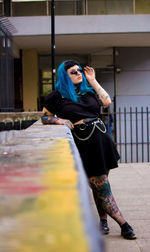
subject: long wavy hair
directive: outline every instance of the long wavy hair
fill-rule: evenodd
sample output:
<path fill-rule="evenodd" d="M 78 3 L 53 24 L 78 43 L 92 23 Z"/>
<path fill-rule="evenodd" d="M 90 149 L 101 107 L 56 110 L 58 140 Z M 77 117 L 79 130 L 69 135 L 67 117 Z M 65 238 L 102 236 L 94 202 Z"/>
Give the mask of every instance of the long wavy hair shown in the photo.
<path fill-rule="evenodd" d="M 78 99 L 79 97 L 75 90 L 75 86 L 71 80 L 71 79 L 68 74 L 64 67 L 64 62 L 62 62 L 59 66 L 57 72 L 57 83 L 55 85 L 55 90 L 59 91 L 59 92 L 62 96 L 71 100 L 75 102 L 78 102 Z M 86 79 L 83 73 L 82 74 L 82 81 L 79 86 L 79 90 L 81 95 L 88 93 L 86 92 L 90 92 L 94 93 L 94 91 L 92 87 L 89 87 Z M 80 65 L 78 65 L 80 69 L 82 69 Z"/>

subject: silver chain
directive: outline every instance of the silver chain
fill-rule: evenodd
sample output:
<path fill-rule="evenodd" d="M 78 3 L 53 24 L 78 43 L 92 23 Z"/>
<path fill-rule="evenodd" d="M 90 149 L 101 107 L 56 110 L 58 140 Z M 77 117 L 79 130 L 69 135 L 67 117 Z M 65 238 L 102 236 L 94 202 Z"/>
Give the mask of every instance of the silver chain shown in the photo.
<path fill-rule="evenodd" d="M 93 127 L 91 133 L 85 138 L 81 138 L 78 136 L 77 135 L 73 130 L 73 132 L 74 136 L 79 140 L 84 141 L 88 140 L 92 135 L 94 132 L 96 126 L 98 130 L 99 129 L 102 133 L 106 133 L 106 129 L 105 125 L 101 119 L 99 118 L 98 120 L 90 124 L 94 126 Z M 103 125 L 104 129 L 103 131 L 101 128 L 97 126 L 97 122 L 98 122 Z"/>

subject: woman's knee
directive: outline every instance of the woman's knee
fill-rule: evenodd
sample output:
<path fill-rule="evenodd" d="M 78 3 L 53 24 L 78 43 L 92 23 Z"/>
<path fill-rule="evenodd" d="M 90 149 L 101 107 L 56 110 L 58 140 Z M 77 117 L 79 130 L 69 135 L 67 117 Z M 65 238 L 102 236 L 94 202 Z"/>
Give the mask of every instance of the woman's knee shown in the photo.
<path fill-rule="evenodd" d="M 105 196 L 109 194 L 110 194 L 111 191 L 110 186 L 108 179 L 108 178 L 107 174 L 103 174 L 105 175 L 98 176 L 94 176 L 90 178 L 89 177 L 89 182 L 92 189 L 95 190 L 100 193 L 104 194 Z"/>

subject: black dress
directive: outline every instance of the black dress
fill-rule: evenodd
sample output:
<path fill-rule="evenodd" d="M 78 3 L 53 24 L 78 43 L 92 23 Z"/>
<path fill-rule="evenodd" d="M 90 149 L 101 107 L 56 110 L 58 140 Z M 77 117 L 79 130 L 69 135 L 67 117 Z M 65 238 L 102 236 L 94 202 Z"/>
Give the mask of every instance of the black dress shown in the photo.
<path fill-rule="evenodd" d="M 108 174 L 109 170 L 118 167 L 118 161 L 120 157 L 112 140 L 110 136 L 106 133 L 104 133 L 103 125 L 97 124 L 98 128 L 96 126 L 93 132 L 93 124 L 86 127 L 82 128 L 75 126 L 75 129 L 72 131 L 74 139 L 82 159 L 84 167 L 88 177 L 96 176 L 100 176 L 104 174 Z M 68 99 L 62 97 L 58 91 L 51 91 L 53 92 L 46 97 L 44 106 L 47 110 L 61 118 L 68 119 L 73 123 L 85 118 L 96 118 L 100 117 L 99 110 L 100 112 L 100 104 L 95 94 L 90 92 L 87 93 L 79 98 L 79 102 L 74 102 Z M 79 140 L 81 139 L 87 139 L 85 140 Z"/>

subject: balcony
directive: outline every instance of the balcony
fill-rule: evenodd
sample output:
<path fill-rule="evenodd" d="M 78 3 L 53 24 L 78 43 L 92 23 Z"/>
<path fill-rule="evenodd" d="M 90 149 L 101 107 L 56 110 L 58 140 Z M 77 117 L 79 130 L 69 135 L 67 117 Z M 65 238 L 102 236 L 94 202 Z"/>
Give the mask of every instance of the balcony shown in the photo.
<path fill-rule="evenodd" d="M 140 0 L 88 0 L 55 0 L 55 15 L 61 16 L 74 15 L 109 15 L 142 14 L 150 14 L 150 6 L 149 1 L 145 0 L 142 1 Z M 25 16 L 47 16 L 51 15 L 51 0 L 11 0 L 10 12 L 12 17 Z M 0 0 L 0 14 L 4 16 L 3 0 Z"/>

